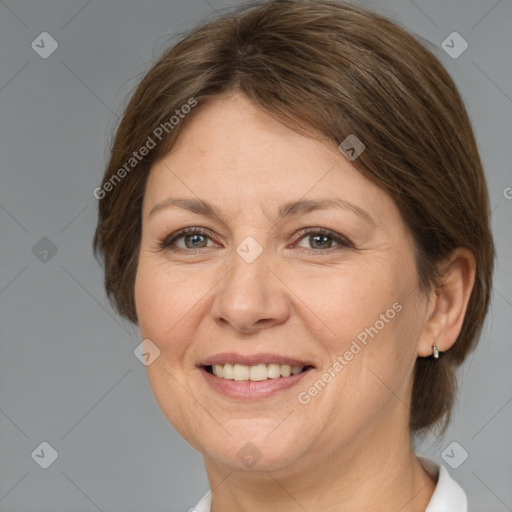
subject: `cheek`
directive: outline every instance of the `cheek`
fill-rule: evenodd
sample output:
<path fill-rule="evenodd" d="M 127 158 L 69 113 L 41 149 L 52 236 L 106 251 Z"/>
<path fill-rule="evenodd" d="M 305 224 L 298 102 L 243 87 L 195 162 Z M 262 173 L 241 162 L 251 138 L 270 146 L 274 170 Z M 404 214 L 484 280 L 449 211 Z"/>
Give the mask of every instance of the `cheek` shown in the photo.
<path fill-rule="evenodd" d="M 315 338 L 327 345 L 332 355 L 345 351 L 352 340 L 358 337 L 363 341 L 368 330 L 373 328 L 377 322 L 377 331 L 389 330 L 388 326 L 398 314 L 393 306 L 399 299 L 403 285 L 389 268 L 385 272 L 379 268 L 359 268 L 347 266 L 333 272 L 332 268 L 328 269 L 321 269 L 324 273 L 319 272 L 290 276 L 290 286 L 300 300 L 295 303 L 301 310 L 300 316 L 311 319 L 309 326 L 314 332 Z"/>
<path fill-rule="evenodd" d="M 149 339 L 160 349 L 160 355 L 146 369 L 148 380 L 156 400 L 165 416 L 181 435 L 188 439 L 194 422 L 193 413 L 196 405 L 188 393 L 183 393 L 183 388 L 188 386 L 183 373 L 179 373 L 175 370 L 183 361 L 190 342 L 190 322 L 193 321 L 192 308 L 198 297 L 186 284 L 188 280 L 174 278 L 162 268 L 161 263 L 156 263 L 149 257 L 142 255 L 139 262 L 135 284 L 135 300 L 141 339 Z"/>
<path fill-rule="evenodd" d="M 346 380 L 346 391 L 353 391 L 353 396 L 357 396 L 358 407 L 368 410 L 369 414 L 379 413 L 386 410 L 397 410 L 401 414 L 407 414 L 415 362 L 417 357 L 417 347 L 422 325 L 422 318 L 417 307 L 416 296 L 412 294 L 404 294 L 396 293 L 394 301 L 383 300 L 373 311 L 367 322 L 351 340 L 351 349 L 355 346 L 362 348 L 347 365 Z"/>
<path fill-rule="evenodd" d="M 302 277 L 294 288 L 303 305 L 300 316 L 311 318 L 308 326 L 317 343 L 326 353 L 324 370 L 336 375 L 333 380 L 336 384 L 328 386 L 336 396 L 336 401 L 343 410 L 378 410 L 381 403 L 393 398 L 393 392 L 402 397 L 409 382 L 416 355 L 416 340 L 420 331 L 419 319 L 415 305 L 416 293 L 410 293 L 414 290 L 415 278 L 414 267 L 376 265 L 365 269 L 345 267 L 334 273 L 330 271 L 321 276 Z"/>
<path fill-rule="evenodd" d="M 135 284 L 135 303 L 141 336 L 144 338 L 160 338 L 154 334 L 161 332 L 166 321 L 167 315 L 172 311 L 168 302 L 168 297 L 164 293 L 159 273 L 152 270 L 143 256 L 139 260 Z"/>
<path fill-rule="evenodd" d="M 135 301 L 141 335 L 150 338 L 165 349 L 168 341 L 175 338 L 175 333 L 185 319 L 192 319 L 194 306 L 204 293 L 203 287 L 199 286 L 196 280 L 188 279 L 178 272 L 169 272 L 161 262 L 156 262 L 149 256 L 142 255 L 139 262 L 135 284 Z"/>

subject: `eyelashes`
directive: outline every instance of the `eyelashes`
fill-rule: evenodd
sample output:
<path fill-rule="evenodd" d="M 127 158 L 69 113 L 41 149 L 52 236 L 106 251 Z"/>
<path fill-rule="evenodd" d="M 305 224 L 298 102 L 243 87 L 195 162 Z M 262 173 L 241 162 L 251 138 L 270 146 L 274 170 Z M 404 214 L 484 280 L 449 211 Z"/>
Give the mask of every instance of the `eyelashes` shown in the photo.
<path fill-rule="evenodd" d="M 166 237 L 161 241 L 159 243 L 159 247 L 163 250 L 182 250 L 183 252 L 195 250 L 199 249 L 202 247 L 188 248 L 180 248 L 176 246 L 176 241 L 182 238 L 197 236 L 216 241 L 208 232 L 202 229 L 198 228 L 186 228 L 177 232 Z"/>
<path fill-rule="evenodd" d="M 299 252 L 306 254 L 328 254 L 349 248 L 354 248 L 354 245 L 345 237 L 325 228 L 307 228 L 295 234 L 295 241 L 290 245 L 294 248 L 299 247 Z M 207 249 L 212 246 L 202 245 L 210 241 L 221 243 L 205 229 L 194 227 L 181 229 L 177 232 L 166 236 L 158 242 L 158 249 L 162 251 L 171 251 L 176 253 L 185 254 L 196 255 L 203 249 Z M 313 247 L 308 249 L 296 245 L 304 239 L 311 244 L 320 246 L 330 243 L 328 239 L 337 245 L 329 247 Z M 186 247 L 186 240 L 191 240 L 199 245 L 190 247 Z M 183 239 L 185 242 L 185 247 L 178 246 L 177 242 Z"/>

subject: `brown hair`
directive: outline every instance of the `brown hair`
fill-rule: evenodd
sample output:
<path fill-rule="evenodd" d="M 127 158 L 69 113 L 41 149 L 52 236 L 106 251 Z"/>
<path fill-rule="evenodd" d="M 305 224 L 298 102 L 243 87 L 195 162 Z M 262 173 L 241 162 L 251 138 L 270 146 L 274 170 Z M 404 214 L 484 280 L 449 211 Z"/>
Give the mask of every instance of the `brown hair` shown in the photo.
<path fill-rule="evenodd" d="M 155 161 L 167 154 L 185 125 L 209 98 L 234 91 L 241 92 L 267 112 L 298 131 L 323 134 L 339 145 L 351 133 L 363 142 L 367 148 L 352 164 L 394 198 L 416 242 L 419 283 L 425 291 L 436 285 L 436 265 L 457 247 L 469 248 L 476 258 L 476 279 L 462 328 L 456 343 L 438 361 L 420 356 L 416 362 L 410 418 L 411 432 L 425 431 L 444 417 L 447 426 L 456 390 L 455 370 L 477 343 L 488 307 L 493 269 L 494 248 L 489 225 L 489 210 L 486 183 L 471 124 L 456 86 L 437 58 L 402 27 L 372 12 L 344 2 L 289 0 L 246 5 L 198 27 L 167 50 L 142 79 L 127 106 L 116 132 L 100 195 L 98 223 L 93 243 L 95 254 L 103 255 L 106 292 L 121 315 L 136 323 L 134 288 L 141 232 L 141 207 L 147 175 Z M 165 137 L 130 169 L 125 165 L 159 127 L 165 127 Z M 171 128 L 170 118 L 193 100 L 200 105 Z"/>

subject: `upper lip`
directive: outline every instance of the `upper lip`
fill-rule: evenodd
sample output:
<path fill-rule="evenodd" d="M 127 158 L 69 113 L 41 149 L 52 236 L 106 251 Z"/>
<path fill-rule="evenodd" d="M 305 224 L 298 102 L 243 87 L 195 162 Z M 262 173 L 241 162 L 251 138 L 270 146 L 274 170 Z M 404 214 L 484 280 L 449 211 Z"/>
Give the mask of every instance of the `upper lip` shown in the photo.
<path fill-rule="evenodd" d="M 271 363 L 293 366 L 300 366 L 304 367 L 309 366 L 313 366 L 310 362 L 295 358 L 283 355 L 266 353 L 262 353 L 249 355 L 245 355 L 234 353 L 220 353 L 209 357 L 201 361 L 197 366 L 211 366 L 217 364 L 238 364 L 250 366 L 254 366 L 260 364 L 273 364 Z"/>

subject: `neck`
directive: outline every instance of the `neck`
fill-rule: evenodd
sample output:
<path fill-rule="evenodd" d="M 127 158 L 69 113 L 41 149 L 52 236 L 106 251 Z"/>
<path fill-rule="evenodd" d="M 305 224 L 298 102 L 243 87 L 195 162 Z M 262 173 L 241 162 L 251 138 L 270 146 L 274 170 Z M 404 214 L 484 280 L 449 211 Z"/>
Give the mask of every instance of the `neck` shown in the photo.
<path fill-rule="evenodd" d="M 398 434 L 391 424 L 385 431 L 380 425 L 378 433 L 371 429 L 360 434 L 357 440 L 336 450 L 324 450 L 324 456 L 305 461 L 299 461 L 291 467 L 274 471 L 260 471 L 240 472 L 218 465 L 214 460 L 204 458 L 212 492 L 211 512 L 258 512 L 275 508 L 281 512 L 293 512 L 304 510 L 311 512 L 365 512 L 369 510 L 381 510 L 385 502 L 387 510 L 399 510 L 403 512 L 424 512 L 435 489 L 435 483 L 422 467 L 413 451 L 407 426 Z"/>

